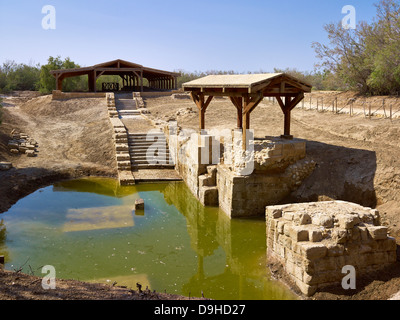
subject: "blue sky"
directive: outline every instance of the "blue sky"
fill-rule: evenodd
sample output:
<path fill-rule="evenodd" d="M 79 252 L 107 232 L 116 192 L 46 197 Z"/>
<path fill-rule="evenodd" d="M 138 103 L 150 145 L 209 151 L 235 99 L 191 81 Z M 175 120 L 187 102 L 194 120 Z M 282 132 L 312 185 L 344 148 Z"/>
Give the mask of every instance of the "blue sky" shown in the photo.
<path fill-rule="evenodd" d="M 344 5 L 352 5 L 356 8 L 357 20 L 371 21 L 376 12 L 373 4 L 379 0 L 278 0 L 197 0 L 163 0 L 130 1 L 124 0 L 62 0 L 0 0 L 0 64 L 7 60 L 14 60 L 19 63 L 36 63 L 45 64 L 49 56 L 69 57 L 83 67 L 120 58 L 150 67 L 173 71 L 180 69 L 187 71 L 232 70 L 239 72 L 256 71 L 272 72 L 274 67 L 281 68 L 295 68 L 301 71 L 312 71 L 317 60 L 311 45 L 313 41 L 328 42 L 323 26 L 327 23 L 338 22 L 343 18 L 342 9 Z M 45 16 L 42 12 L 43 5 L 53 5 L 56 10 L 56 30 L 46 30 L 42 29 L 42 20 Z"/>

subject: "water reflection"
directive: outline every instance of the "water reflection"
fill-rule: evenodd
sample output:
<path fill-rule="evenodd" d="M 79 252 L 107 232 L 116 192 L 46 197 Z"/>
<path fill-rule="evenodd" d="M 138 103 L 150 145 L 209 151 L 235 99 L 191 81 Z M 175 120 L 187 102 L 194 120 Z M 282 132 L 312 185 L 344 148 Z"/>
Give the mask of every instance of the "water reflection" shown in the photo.
<path fill-rule="evenodd" d="M 151 184 L 121 187 L 113 179 L 82 179 L 62 182 L 31 195 L 21 201 L 5 215 L 7 221 L 3 224 L 10 230 L 10 242 L 5 240 L 5 232 L 0 232 L 0 253 L 4 252 L 4 247 L 14 252 L 13 263 L 25 262 L 28 256 L 32 265 L 50 264 L 55 266 L 59 277 L 110 283 L 115 281 L 120 285 L 136 288 L 136 281 L 154 290 L 200 297 L 202 291 L 205 296 L 216 299 L 290 299 L 295 297 L 284 287 L 275 281 L 270 281 L 266 266 L 265 224 L 263 220 L 231 220 L 217 208 L 203 207 L 183 182 Z M 141 213 L 132 211 L 134 202 L 139 198 L 145 199 L 145 209 Z"/>
<path fill-rule="evenodd" d="M 1 219 L 0 222 L 0 255 L 4 256 L 5 261 L 8 261 L 9 259 L 9 253 L 6 246 L 6 236 L 7 232 L 6 227 L 4 221 L 4 219 Z"/>
<path fill-rule="evenodd" d="M 183 183 L 170 184 L 163 192 L 167 203 L 174 204 L 187 220 L 187 230 L 191 240 L 191 246 L 197 254 L 197 271 L 183 287 L 184 292 L 198 295 L 201 291 L 205 292 L 215 298 L 227 299 L 264 299 L 268 297 L 275 299 L 283 299 L 288 297 L 287 290 L 279 287 L 278 283 L 273 283 L 269 280 L 266 263 L 265 225 L 264 220 L 230 220 L 225 213 L 217 208 L 208 208 L 202 206 Z M 221 260 L 218 265 L 209 266 L 208 260 L 217 254 L 221 255 L 222 250 L 225 259 Z"/>

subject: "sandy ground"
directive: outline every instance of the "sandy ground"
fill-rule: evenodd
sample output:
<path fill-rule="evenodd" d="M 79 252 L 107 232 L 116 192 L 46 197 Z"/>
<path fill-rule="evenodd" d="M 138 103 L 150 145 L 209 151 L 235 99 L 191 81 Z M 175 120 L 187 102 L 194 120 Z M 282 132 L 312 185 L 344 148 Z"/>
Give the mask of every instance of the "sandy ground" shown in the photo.
<path fill-rule="evenodd" d="M 115 165 L 111 136 L 112 131 L 108 121 L 103 99 L 73 99 L 65 101 L 52 101 L 49 96 L 26 99 L 14 103 L 6 100 L 7 106 L 4 111 L 4 120 L 0 128 L 0 161 L 12 161 L 14 169 L 0 173 L 0 212 L 7 210 L 13 203 L 38 188 L 56 181 L 85 175 L 116 176 Z M 391 235 L 400 243 L 400 208 L 399 204 L 400 168 L 400 121 L 373 117 L 370 121 L 362 116 L 337 115 L 327 112 L 322 113 L 310 110 L 294 109 L 292 116 L 292 135 L 307 141 L 307 153 L 317 164 L 316 170 L 286 201 L 297 202 L 336 199 L 351 201 L 380 210 L 383 223 L 389 226 Z M 314 299 L 389 299 L 400 290 L 400 266 L 398 262 L 392 269 L 359 280 L 357 290 L 345 293 L 338 288 L 331 288 L 325 292 L 316 294 Z M 189 99 L 173 99 L 169 97 L 144 99 L 152 119 L 176 120 L 182 128 L 198 130 L 198 113 L 195 104 Z M 277 104 L 264 101 L 251 113 L 251 128 L 255 130 L 256 137 L 277 136 L 283 133 L 283 116 Z M 214 99 L 206 111 L 206 128 L 236 128 L 236 110 L 228 99 Z M 39 142 L 39 153 L 37 158 L 10 155 L 5 147 L 10 131 L 18 127 Z M 4 296 L 0 291 L 0 299 L 11 299 L 13 295 Z M 84 299 L 91 299 L 90 294 L 79 296 Z M 74 290 L 72 286 L 70 293 L 72 299 Z M 95 288 L 92 298 L 97 294 Z"/>

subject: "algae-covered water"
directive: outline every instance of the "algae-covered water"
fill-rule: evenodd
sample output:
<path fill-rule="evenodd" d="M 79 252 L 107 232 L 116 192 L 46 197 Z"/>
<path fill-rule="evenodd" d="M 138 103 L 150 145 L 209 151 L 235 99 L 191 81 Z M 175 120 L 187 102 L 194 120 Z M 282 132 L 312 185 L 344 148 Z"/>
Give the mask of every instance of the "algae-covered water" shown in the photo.
<path fill-rule="evenodd" d="M 0 255 L 5 255 L 7 270 L 19 270 L 41 276 L 41 266 L 52 265 L 56 271 L 56 278 L 73 279 L 94 282 L 115 283 L 136 289 L 136 283 L 155 291 L 192 296 L 202 296 L 215 299 L 295 299 L 294 295 L 282 284 L 271 279 L 266 263 L 265 220 L 231 220 L 218 208 L 204 208 L 190 192 L 183 182 L 144 184 L 128 187 L 120 187 L 115 179 L 89 178 L 63 182 L 38 190 L 17 203 L 7 212 L 0 215 Z M 145 199 L 145 211 L 134 212 L 133 205 L 137 198 Z"/>

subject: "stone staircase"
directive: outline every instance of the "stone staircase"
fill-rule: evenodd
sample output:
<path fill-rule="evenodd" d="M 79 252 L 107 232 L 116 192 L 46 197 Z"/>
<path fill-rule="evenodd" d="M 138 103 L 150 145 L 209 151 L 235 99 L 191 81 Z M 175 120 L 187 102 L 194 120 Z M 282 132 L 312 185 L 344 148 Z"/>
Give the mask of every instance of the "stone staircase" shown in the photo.
<path fill-rule="evenodd" d="M 118 93 L 120 94 L 115 94 L 115 101 L 116 109 L 121 119 L 126 118 L 134 118 L 140 116 L 141 114 L 140 110 L 138 110 L 137 101 L 137 100 L 132 98 L 132 94 L 124 94 Z"/>
<path fill-rule="evenodd" d="M 174 169 L 175 166 L 171 157 L 167 141 L 164 134 L 161 132 L 141 133 L 128 133 L 128 140 L 129 152 L 131 156 L 131 166 L 132 170 L 151 169 Z"/>

